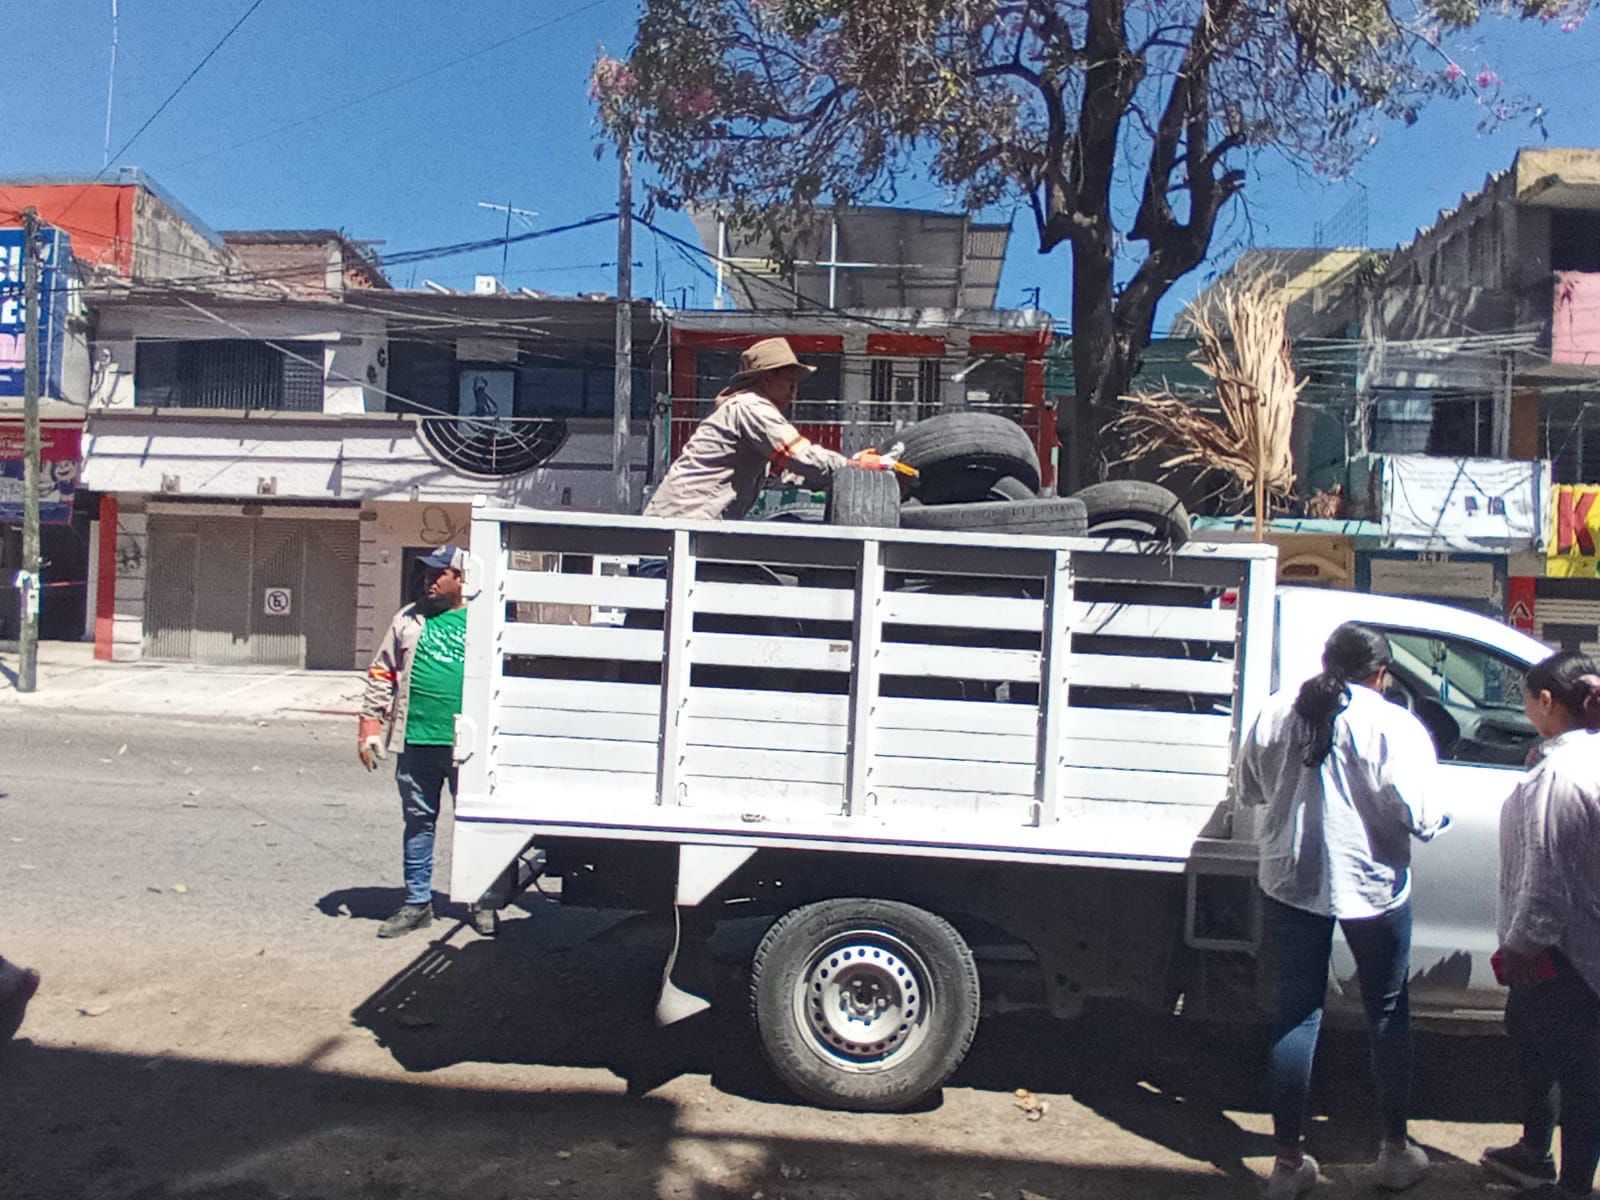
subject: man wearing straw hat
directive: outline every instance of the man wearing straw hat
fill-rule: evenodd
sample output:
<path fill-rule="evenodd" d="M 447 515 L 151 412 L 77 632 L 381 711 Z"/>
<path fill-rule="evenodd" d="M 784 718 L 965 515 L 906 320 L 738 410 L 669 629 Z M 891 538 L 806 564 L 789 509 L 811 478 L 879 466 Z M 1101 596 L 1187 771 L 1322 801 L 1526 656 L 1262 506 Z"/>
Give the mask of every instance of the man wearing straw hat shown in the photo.
<path fill-rule="evenodd" d="M 816 369 L 799 362 L 785 338 L 775 337 L 756 342 L 741 354 L 738 371 L 716 399 L 713 411 L 698 425 L 647 505 L 645 515 L 670 518 L 737 519 L 748 513 L 767 474 L 795 476 L 805 486 L 821 487 L 845 465 L 877 466 L 875 453 L 866 450 L 852 459 L 809 441 L 795 429 L 786 415 L 795 398 L 801 380 Z"/>

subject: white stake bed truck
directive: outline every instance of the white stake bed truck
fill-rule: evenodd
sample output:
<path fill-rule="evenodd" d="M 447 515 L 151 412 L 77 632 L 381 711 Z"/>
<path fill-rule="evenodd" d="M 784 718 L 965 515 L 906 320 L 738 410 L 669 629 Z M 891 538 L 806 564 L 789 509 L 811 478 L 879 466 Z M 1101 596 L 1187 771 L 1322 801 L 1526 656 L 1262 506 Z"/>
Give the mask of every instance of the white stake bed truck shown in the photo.
<path fill-rule="evenodd" d="M 692 970 L 717 920 L 760 916 L 772 922 L 750 964 L 752 1015 L 773 1070 L 796 1092 L 818 1103 L 858 1109 L 904 1108 L 939 1086 L 962 1062 L 981 1013 L 1035 1003 L 1070 1018 L 1092 997 L 1116 997 L 1208 1016 L 1250 1011 L 1259 920 L 1249 810 L 1231 807 L 1230 777 L 1238 736 L 1269 693 L 1315 673 L 1324 638 L 1341 620 L 1365 620 L 1391 635 L 1397 694 L 1434 733 L 1455 825 L 1416 857 L 1413 1007 L 1430 1016 L 1497 1013 L 1502 1001 L 1486 962 L 1493 949 L 1497 811 L 1534 736 L 1520 708 L 1520 673 L 1547 648 L 1490 618 L 1418 601 L 1276 586 L 1273 550 L 1253 545 L 1194 544 L 1172 553 L 1136 543 L 777 524 L 684 522 L 479 507 L 473 516 L 466 685 L 460 722 L 452 884 L 457 899 L 504 901 L 529 881 L 535 845 L 567 904 L 676 912 L 680 940 L 665 968 L 657 1018 L 668 1023 L 706 1008 Z M 1340 943 L 1329 982 L 1335 1003 L 1354 994 L 1353 966 Z"/>

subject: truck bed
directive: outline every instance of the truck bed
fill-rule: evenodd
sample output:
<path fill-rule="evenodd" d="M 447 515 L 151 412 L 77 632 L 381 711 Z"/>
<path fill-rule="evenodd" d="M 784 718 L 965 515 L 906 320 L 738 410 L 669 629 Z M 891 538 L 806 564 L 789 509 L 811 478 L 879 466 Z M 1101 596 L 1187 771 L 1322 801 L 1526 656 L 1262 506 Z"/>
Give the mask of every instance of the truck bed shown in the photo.
<path fill-rule="evenodd" d="M 458 741 L 456 894 L 472 893 L 530 837 L 600 837 L 753 848 L 777 846 L 1181 870 L 1224 803 L 1239 727 L 1269 688 L 1274 564 L 1270 547 L 1204 544 L 1164 553 L 1136 543 L 773 524 L 688 522 L 477 507 L 473 520 L 466 683 Z"/>

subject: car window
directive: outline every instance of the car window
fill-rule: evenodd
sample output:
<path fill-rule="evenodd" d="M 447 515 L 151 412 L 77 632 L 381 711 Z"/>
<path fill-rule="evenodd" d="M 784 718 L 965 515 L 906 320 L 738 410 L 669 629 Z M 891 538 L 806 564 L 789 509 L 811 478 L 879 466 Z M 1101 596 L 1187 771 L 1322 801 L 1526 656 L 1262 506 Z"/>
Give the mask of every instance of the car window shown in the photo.
<path fill-rule="evenodd" d="M 1411 710 L 1429 731 L 1442 760 L 1521 768 L 1538 737 L 1522 709 L 1524 665 L 1496 651 L 1468 640 L 1431 633 L 1386 629 L 1393 654 L 1391 673 L 1397 693 L 1393 698 Z"/>

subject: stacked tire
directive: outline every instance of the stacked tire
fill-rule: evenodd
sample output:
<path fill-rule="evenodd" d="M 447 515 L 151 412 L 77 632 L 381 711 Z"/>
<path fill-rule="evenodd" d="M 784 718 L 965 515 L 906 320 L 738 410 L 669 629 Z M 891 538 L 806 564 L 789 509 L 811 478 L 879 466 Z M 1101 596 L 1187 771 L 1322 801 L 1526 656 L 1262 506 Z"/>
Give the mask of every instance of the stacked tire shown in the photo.
<path fill-rule="evenodd" d="M 1112 481 L 1089 486 L 1068 497 L 1039 497 L 1041 473 L 1037 451 L 1024 430 L 1013 421 L 994 414 L 959 412 L 936 415 L 901 431 L 902 460 L 920 473 L 908 496 L 902 496 L 899 478 L 892 473 L 849 469 L 837 473 L 825 518 L 832 524 L 1015 535 L 1125 538 L 1176 547 L 1189 540 L 1189 517 L 1180 499 L 1166 487 L 1140 481 Z"/>

